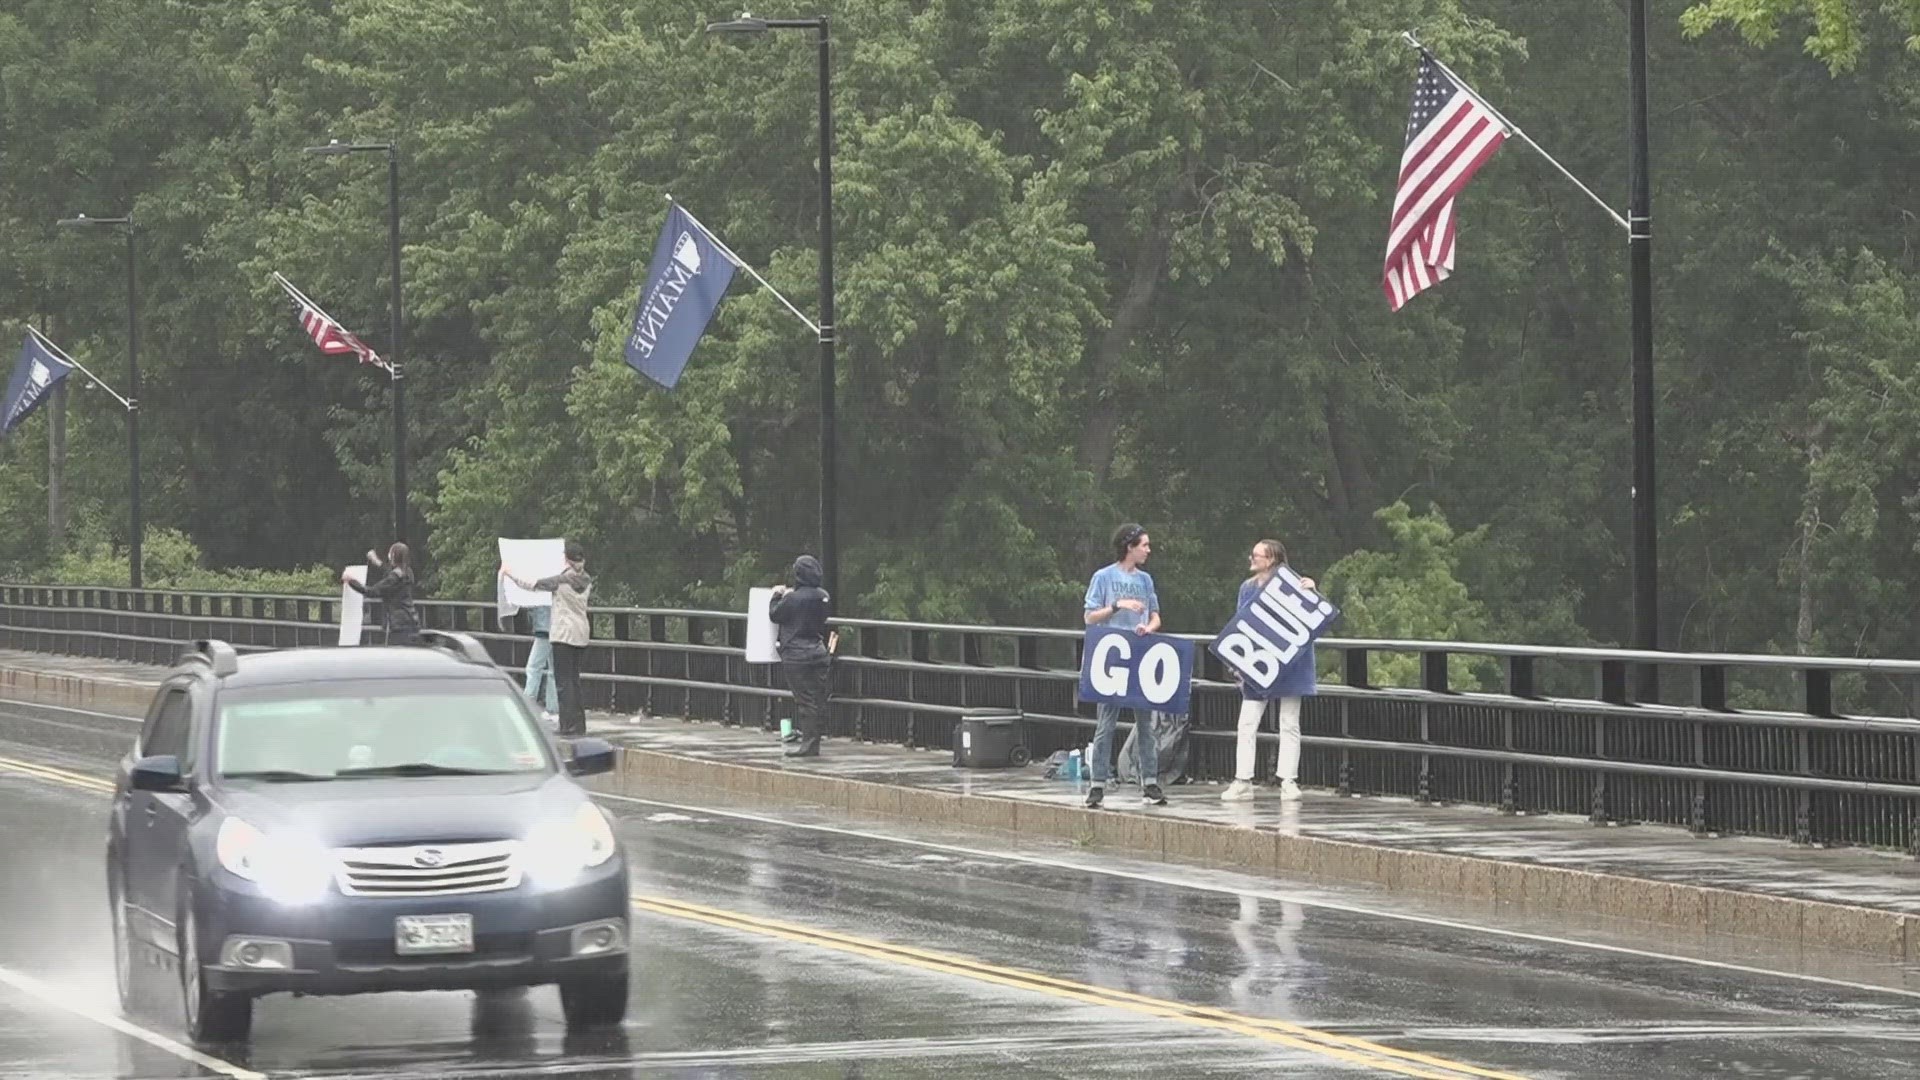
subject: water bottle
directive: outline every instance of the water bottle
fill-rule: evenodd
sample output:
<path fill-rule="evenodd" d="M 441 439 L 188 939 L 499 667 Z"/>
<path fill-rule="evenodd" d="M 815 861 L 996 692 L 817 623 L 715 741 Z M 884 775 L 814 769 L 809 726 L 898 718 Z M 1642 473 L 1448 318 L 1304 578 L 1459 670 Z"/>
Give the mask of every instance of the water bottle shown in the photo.
<path fill-rule="evenodd" d="M 783 716 L 780 721 L 780 736 L 783 741 L 790 739 L 793 731 L 792 720 Z"/>
<path fill-rule="evenodd" d="M 1065 766 L 1064 777 L 1070 781 L 1077 781 L 1081 779 L 1083 774 L 1083 758 L 1080 749 L 1072 749 Z"/>

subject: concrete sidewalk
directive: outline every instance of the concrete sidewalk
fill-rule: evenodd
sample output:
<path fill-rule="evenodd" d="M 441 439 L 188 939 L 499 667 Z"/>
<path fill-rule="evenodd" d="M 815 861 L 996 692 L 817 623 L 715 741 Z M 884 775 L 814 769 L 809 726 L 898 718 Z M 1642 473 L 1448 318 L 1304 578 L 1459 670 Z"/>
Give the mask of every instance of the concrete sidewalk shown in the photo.
<path fill-rule="evenodd" d="M 1083 810 L 1084 784 L 1045 780 L 1040 766 L 990 771 L 954 769 L 948 754 L 829 739 L 821 758 L 788 760 L 771 732 L 667 718 L 634 719 L 593 714 L 589 731 L 622 747 L 621 768 L 605 785 L 611 791 L 642 795 L 660 781 L 763 799 L 830 807 L 862 818 L 890 818 L 1075 842 L 1162 859 L 1455 898 L 1531 916 L 1625 919 L 1695 935 L 1730 934 L 1808 950 L 1843 950 L 1902 963 L 1920 961 L 1920 867 L 1906 856 L 1855 849 L 1811 849 L 1755 838 L 1697 839 L 1681 830 L 1657 826 L 1593 827 L 1583 819 L 1548 815 L 1505 816 L 1488 809 L 1337 796 L 1310 790 L 1302 802 L 1284 802 L 1268 787 L 1251 803 L 1221 803 L 1219 784 L 1184 785 L 1168 789 L 1169 807 L 1141 807 L 1137 787 L 1110 787 L 1106 811 Z M 93 659 L 0 651 L 0 696 L 116 711 L 142 711 L 162 673 L 158 668 Z"/>

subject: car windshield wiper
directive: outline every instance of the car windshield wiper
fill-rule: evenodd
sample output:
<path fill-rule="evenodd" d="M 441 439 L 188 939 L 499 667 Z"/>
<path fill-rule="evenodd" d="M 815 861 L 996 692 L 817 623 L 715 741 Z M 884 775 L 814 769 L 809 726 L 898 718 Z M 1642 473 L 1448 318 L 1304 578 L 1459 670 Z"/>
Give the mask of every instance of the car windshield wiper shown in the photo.
<path fill-rule="evenodd" d="M 329 774 L 315 774 L 290 770 L 280 770 L 274 769 L 230 772 L 226 772 L 221 775 L 227 779 L 259 780 L 269 782 L 312 782 L 333 780 L 336 776 Z"/>
<path fill-rule="evenodd" d="M 421 776 L 454 776 L 493 775 L 508 772 L 513 770 L 486 769 L 446 766 L 425 762 L 415 762 L 382 766 L 344 769 L 337 774 L 342 777 Z"/>

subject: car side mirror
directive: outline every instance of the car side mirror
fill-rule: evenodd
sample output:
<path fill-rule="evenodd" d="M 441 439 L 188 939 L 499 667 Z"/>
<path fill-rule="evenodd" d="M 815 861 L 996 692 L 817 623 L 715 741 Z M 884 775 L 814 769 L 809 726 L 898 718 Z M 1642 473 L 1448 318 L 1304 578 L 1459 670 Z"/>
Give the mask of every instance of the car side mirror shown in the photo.
<path fill-rule="evenodd" d="M 139 759 L 131 767 L 129 781 L 132 790 L 155 792 L 181 792 L 186 789 L 179 759 L 173 755 L 156 755 Z"/>
<path fill-rule="evenodd" d="M 616 750 L 610 743 L 600 739 L 583 738 L 573 741 L 573 755 L 566 765 L 569 774 L 575 776 L 585 776 L 611 772 L 615 766 Z"/>

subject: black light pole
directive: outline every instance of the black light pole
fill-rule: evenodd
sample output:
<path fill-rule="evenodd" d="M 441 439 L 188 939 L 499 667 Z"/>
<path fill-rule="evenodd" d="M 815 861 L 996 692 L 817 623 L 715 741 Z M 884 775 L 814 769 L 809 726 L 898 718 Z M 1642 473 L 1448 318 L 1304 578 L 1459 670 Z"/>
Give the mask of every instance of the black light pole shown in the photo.
<path fill-rule="evenodd" d="M 1629 223 L 1633 448 L 1633 579 L 1635 648 L 1652 651 L 1659 649 L 1657 531 L 1655 487 L 1653 356 L 1650 244 L 1651 240 L 1647 79 L 1648 57 L 1645 0 L 1629 0 L 1630 85 L 1630 194 Z M 1640 666 L 1637 700 L 1658 701 L 1658 667 L 1649 664 Z"/>
<path fill-rule="evenodd" d="M 820 214 L 819 282 L 820 408 L 820 558 L 827 590 L 834 593 L 838 586 L 836 451 L 836 354 L 833 261 L 832 166 L 833 125 L 831 102 L 831 47 L 828 16 L 802 19 L 760 19 L 744 13 L 739 19 L 707 25 L 708 33 L 758 33 L 770 30 L 811 30 L 816 32 L 818 75 Z"/>
<path fill-rule="evenodd" d="M 387 156 L 389 196 L 390 314 L 390 338 L 387 358 L 391 371 L 393 427 L 393 511 L 395 540 L 406 543 L 408 497 L 406 432 L 403 371 L 400 361 L 402 342 L 402 293 L 399 171 L 396 146 L 392 143 L 343 143 L 333 139 L 328 145 L 305 147 L 306 153 L 328 156 L 340 156 L 360 152 L 381 152 Z"/>
<path fill-rule="evenodd" d="M 138 361 L 138 314 L 136 268 L 137 227 L 130 213 L 122 217 L 92 218 L 83 214 L 60 220 L 59 225 L 68 227 L 123 226 L 126 239 L 125 263 L 127 299 L 129 376 L 127 404 L 127 426 L 129 445 L 130 546 L 130 587 L 137 590 L 143 588 L 143 535 L 139 424 L 140 379 Z"/>

